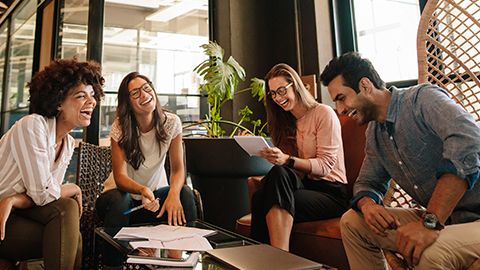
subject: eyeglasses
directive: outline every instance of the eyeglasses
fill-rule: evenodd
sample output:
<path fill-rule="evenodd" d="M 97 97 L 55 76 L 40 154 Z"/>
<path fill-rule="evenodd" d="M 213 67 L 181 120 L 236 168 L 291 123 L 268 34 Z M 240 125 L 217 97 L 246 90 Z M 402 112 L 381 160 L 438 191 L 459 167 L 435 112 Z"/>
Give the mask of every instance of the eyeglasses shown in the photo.
<path fill-rule="evenodd" d="M 129 92 L 129 95 L 134 99 L 138 99 L 141 95 L 141 90 L 142 90 L 146 93 L 148 93 L 152 91 L 153 89 L 150 84 L 151 83 L 145 83 L 144 85 L 139 88 L 136 88 Z"/>
<path fill-rule="evenodd" d="M 284 96 L 286 94 L 287 88 L 289 88 L 294 83 L 291 83 L 284 87 L 280 87 L 275 91 L 276 90 L 271 90 L 268 92 L 268 96 L 272 99 L 275 99 L 277 94 L 280 96 Z"/>

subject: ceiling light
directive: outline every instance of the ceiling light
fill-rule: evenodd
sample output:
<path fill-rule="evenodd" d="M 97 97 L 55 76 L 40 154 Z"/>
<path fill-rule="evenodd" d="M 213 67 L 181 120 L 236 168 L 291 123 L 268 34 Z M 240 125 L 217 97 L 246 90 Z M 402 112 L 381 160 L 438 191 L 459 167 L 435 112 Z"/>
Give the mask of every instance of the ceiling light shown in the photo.
<path fill-rule="evenodd" d="M 164 9 L 156 12 L 146 17 L 146 20 L 164 22 L 166 22 L 174 18 L 178 17 L 191 11 L 196 9 L 203 10 L 208 10 L 208 5 L 205 0 L 185 0 L 174 5 Z"/>

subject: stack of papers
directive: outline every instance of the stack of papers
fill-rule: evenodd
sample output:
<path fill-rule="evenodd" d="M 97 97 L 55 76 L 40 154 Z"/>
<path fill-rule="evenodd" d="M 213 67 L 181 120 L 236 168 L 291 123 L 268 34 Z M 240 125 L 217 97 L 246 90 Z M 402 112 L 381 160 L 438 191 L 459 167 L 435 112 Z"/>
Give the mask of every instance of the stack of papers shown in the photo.
<path fill-rule="evenodd" d="M 182 261 L 166 260 L 151 258 L 133 258 L 131 257 L 127 259 L 127 263 L 138 264 L 160 265 L 162 266 L 181 267 L 192 267 L 196 265 L 199 259 L 200 252 L 193 252 L 186 260 Z"/>
<path fill-rule="evenodd" d="M 151 227 L 123 227 L 114 237 L 115 239 L 122 240 L 136 238 L 143 238 L 149 240 L 141 241 L 131 241 L 130 244 L 133 248 L 145 247 L 180 250 L 197 251 L 201 251 L 212 250 L 213 248 L 205 237 L 217 233 L 213 230 L 208 230 L 189 227 L 162 225 Z"/>

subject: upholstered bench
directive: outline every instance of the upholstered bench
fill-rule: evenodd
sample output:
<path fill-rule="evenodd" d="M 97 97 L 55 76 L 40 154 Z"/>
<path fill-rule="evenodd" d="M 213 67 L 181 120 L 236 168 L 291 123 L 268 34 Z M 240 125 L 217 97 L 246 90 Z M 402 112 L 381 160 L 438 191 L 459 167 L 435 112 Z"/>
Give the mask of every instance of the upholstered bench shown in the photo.
<path fill-rule="evenodd" d="M 340 218 L 326 220 L 309 222 L 295 224 L 293 228 L 290 240 L 290 252 L 315 261 L 336 267 L 340 270 L 344 270 L 349 269 L 347 258 L 342 244 L 339 224 Z M 365 132 L 367 125 L 362 126 L 358 126 L 354 120 L 345 115 L 338 115 L 342 128 L 342 135 L 345 158 L 346 171 L 348 183 L 347 188 L 347 196 L 349 200 L 352 195 L 353 183 L 355 182 L 364 158 L 365 138 Z M 251 215 L 249 214 L 237 220 L 236 232 L 245 236 L 250 236 Z M 254 191 L 260 187 L 260 181 L 263 176 L 253 176 L 248 179 L 248 185 L 250 198 Z"/>

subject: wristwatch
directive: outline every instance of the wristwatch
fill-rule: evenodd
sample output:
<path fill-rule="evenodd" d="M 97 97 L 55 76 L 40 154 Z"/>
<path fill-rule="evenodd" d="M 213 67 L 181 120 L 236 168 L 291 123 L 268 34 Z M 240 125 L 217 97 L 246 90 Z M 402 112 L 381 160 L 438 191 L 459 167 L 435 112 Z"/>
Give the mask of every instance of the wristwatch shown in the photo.
<path fill-rule="evenodd" d="M 288 161 L 286 165 L 288 168 L 293 168 L 295 163 L 295 160 L 293 156 L 290 156 Z"/>
<path fill-rule="evenodd" d="M 424 212 L 423 217 L 422 215 L 423 221 L 423 222 L 426 228 L 437 230 L 440 230 L 444 229 L 444 225 L 440 222 L 435 214 L 427 212 Z"/>

